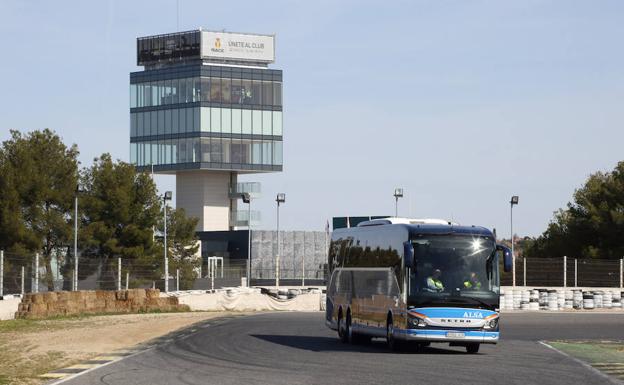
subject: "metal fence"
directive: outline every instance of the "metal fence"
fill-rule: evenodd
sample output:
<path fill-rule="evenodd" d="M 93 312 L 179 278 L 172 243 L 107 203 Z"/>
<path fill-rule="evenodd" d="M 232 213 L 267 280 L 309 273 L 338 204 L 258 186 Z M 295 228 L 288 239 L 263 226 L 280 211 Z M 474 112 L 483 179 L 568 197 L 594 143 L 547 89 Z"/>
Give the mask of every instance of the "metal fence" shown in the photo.
<path fill-rule="evenodd" d="M 2 284 L 0 290 L 0 295 L 50 291 L 73 290 L 76 285 L 74 259 L 60 256 L 51 258 L 47 260 L 38 254 L 28 255 L 4 252 L 0 252 L 0 280 Z M 109 289 L 113 290 L 122 288 L 153 287 L 159 280 L 164 282 L 163 276 L 159 272 L 163 266 L 143 265 L 135 263 L 131 265 L 118 258 L 106 260 L 87 258 L 78 258 L 78 271 L 77 290 Z"/>
<path fill-rule="evenodd" d="M 612 260 L 563 257 L 565 258 L 516 258 L 516 286 L 548 287 L 624 287 L 624 259 Z M 75 286 L 74 261 L 73 257 L 54 257 L 49 261 L 37 255 L 24 255 L 0 251 L 0 295 L 50 291 L 72 290 Z M 90 258 L 79 258 L 77 290 L 110 290 L 154 287 L 165 290 L 164 263 L 161 259 L 151 264 L 114 258 L 106 260 Z M 198 269 L 182 271 L 174 268 L 170 258 L 169 281 L 169 290 L 207 289 L 242 285 L 249 273 L 246 259 L 226 259 L 212 271 L 206 260 Z M 285 286 L 296 285 L 323 285 L 326 280 L 325 265 L 318 263 L 318 258 L 311 259 L 308 264 L 305 259 L 295 264 L 286 263 L 280 267 L 280 284 Z M 251 285 L 273 286 L 275 280 L 275 266 L 254 264 L 252 255 L 251 274 Z M 510 272 L 501 274 L 501 285 L 506 286 L 513 286 L 513 274 Z M 287 261 L 295 257 L 286 254 L 283 259 Z"/>
<path fill-rule="evenodd" d="M 624 283 L 624 259 L 616 260 L 577 258 L 564 257 L 560 258 L 522 258 L 516 258 L 516 286 L 545 287 L 617 287 L 622 288 Z M 513 286 L 513 272 L 502 273 L 501 282 L 502 286 Z"/>
<path fill-rule="evenodd" d="M 78 261 L 77 284 L 75 277 L 75 261 L 73 256 L 53 256 L 48 260 L 37 254 L 26 255 L 0 251 L 0 295 L 17 294 L 36 292 L 82 290 L 112 290 L 155 287 L 165 291 L 164 266 L 164 259 L 156 259 L 155 264 L 114 258 L 105 259 L 80 257 Z M 206 290 L 214 288 L 238 286 L 245 283 L 248 274 L 247 260 L 226 259 L 216 266 L 210 266 L 205 260 L 198 268 L 190 270 L 175 269 L 175 260 L 169 258 L 169 278 L 168 287 L 170 291 L 195 289 Z M 317 268 L 301 269 L 281 268 L 280 273 L 280 283 L 284 285 L 307 284 L 320 285 L 324 283 L 325 277 L 324 265 Z M 251 285 L 273 285 L 275 278 L 274 268 L 266 269 L 252 266 L 251 277 Z"/>

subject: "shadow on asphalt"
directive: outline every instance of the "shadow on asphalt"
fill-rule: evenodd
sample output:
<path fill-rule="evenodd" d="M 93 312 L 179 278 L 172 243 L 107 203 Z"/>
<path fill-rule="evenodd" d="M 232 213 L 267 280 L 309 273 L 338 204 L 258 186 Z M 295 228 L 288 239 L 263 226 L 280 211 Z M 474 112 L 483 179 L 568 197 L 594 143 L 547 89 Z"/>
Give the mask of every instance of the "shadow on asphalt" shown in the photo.
<path fill-rule="evenodd" d="M 399 352 L 393 352 L 388 349 L 385 340 L 381 339 L 377 341 L 355 345 L 341 343 L 336 337 L 310 336 L 274 335 L 260 335 L 256 334 L 251 336 L 268 342 L 299 349 L 317 352 L 343 352 L 350 351 L 364 353 L 399 353 L 426 354 L 466 354 L 465 351 L 452 350 L 435 347 L 431 347 L 417 348 L 416 344 L 404 346 Z"/>

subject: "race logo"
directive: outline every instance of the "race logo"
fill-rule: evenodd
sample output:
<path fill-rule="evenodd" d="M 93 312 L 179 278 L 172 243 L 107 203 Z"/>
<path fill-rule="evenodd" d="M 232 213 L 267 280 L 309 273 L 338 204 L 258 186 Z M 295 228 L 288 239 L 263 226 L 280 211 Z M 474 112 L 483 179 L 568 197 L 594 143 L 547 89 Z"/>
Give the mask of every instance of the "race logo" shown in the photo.
<path fill-rule="evenodd" d="M 220 38 L 216 38 L 215 41 L 213 49 L 212 47 L 211 50 L 213 52 L 224 53 L 224 49 L 222 48 L 221 47 L 221 40 Z"/>

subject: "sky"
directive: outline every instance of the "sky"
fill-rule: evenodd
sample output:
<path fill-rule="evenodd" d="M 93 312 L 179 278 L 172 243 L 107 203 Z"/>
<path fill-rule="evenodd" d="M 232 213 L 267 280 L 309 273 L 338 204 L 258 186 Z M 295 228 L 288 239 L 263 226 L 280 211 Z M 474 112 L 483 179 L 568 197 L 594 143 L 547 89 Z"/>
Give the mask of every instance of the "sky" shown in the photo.
<path fill-rule="evenodd" d="M 275 228 L 275 193 L 286 192 L 287 200 L 280 210 L 280 228 L 290 230 L 322 230 L 332 216 L 391 215 L 394 211 L 394 187 L 402 187 L 406 193 L 399 203 L 399 216 L 442 218 L 497 229 L 499 236 L 508 236 L 510 229 L 510 196 L 520 195 L 519 205 L 514 207 L 514 233 L 536 237 L 543 232 L 557 209 L 564 207 L 592 172 L 612 170 L 624 157 L 624 49 L 624 1 L 525 0 L 511 1 L 240 1 L 212 2 L 195 0 L 107 1 L 4 1 L 0 2 L 0 30 L 3 52 L 0 63 L 4 91 L 0 95 L 0 140 L 7 140 L 11 128 L 25 132 L 50 127 L 68 144 L 77 143 L 83 167 L 105 151 L 120 160 L 129 161 L 129 72 L 142 70 L 136 66 L 135 37 L 199 28 L 276 35 L 276 62 L 270 67 L 284 70 L 284 172 L 246 175 L 238 180 L 262 182 L 263 195 L 252 207 L 262 211 L 262 229 Z M 175 190 L 174 176 L 156 176 L 160 191 Z"/>

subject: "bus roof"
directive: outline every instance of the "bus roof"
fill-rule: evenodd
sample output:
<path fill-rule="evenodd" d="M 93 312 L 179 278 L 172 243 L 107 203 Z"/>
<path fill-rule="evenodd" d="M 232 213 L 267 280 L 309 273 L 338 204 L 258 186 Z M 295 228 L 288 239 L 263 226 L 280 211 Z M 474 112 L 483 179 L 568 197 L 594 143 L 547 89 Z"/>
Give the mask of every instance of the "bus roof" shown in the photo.
<path fill-rule="evenodd" d="M 463 226 L 453 222 L 439 219 L 421 219 L 399 218 L 390 217 L 362 222 L 356 227 L 348 229 L 340 229 L 344 231 L 370 228 L 392 228 L 401 227 L 406 229 L 411 235 L 420 234 L 461 234 L 494 237 L 493 232 L 483 226 Z"/>

